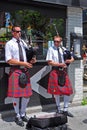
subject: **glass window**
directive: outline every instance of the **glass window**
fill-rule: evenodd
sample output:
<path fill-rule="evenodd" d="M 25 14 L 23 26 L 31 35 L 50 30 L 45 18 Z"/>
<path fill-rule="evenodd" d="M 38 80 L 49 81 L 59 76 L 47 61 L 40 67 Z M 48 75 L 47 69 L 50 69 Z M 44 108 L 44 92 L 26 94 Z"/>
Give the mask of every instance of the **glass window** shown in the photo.
<path fill-rule="evenodd" d="M 12 26 L 16 24 L 21 26 L 22 30 L 22 37 L 27 44 L 32 46 L 32 47 L 36 49 L 37 55 L 37 59 L 40 60 L 45 60 L 47 52 L 48 47 L 51 45 L 53 45 L 53 36 L 58 34 L 56 33 L 59 33 L 63 38 L 64 36 L 64 19 L 60 18 L 60 19 L 48 17 L 46 15 L 42 15 L 40 12 L 32 10 L 18 10 L 14 12 L 1 12 L 0 15 L 0 42 L 1 48 L 3 48 L 5 44 L 11 37 L 11 30 Z"/>

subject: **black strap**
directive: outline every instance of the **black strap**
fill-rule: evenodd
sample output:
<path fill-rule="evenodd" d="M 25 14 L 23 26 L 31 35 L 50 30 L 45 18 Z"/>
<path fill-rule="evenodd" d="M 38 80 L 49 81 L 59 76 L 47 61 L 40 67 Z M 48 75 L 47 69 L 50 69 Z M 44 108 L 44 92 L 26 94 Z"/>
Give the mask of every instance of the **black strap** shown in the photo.
<path fill-rule="evenodd" d="M 17 40 L 18 45 L 19 49 L 19 53 L 20 61 L 24 61 L 23 53 L 22 48 L 20 44 L 20 40 Z"/>
<path fill-rule="evenodd" d="M 58 51 L 59 63 L 62 63 L 61 52 L 60 54 L 59 48 L 57 49 Z"/>

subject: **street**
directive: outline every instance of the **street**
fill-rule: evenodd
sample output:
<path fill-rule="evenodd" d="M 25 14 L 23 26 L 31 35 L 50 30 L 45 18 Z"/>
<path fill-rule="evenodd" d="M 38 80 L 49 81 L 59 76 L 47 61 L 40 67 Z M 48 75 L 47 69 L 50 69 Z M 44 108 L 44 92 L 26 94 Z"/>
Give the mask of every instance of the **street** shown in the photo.
<path fill-rule="evenodd" d="M 87 130 L 87 105 L 83 106 L 74 106 L 69 108 L 69 110 L 73 115 L 75 117 L 72 117 L 74 118 L 68 117 L 68 121 L 67 126 L 68 126 L 68 130 Z M 24 127 L 21 127 L 17 125 L 16 124 L 14 121 L 14 117 L 10 117 L 10 114 L 9 117 L 5 118 L 7 117 L 1 118 L 0 119 L 0 130 L 26 130 L 26 122 L 25 125 Z M 49 112 L 39 112 L 37 113 L 33 113 L 27 115 L 30 117 L 36 115 L 48 114 L 47 113 Z"/>

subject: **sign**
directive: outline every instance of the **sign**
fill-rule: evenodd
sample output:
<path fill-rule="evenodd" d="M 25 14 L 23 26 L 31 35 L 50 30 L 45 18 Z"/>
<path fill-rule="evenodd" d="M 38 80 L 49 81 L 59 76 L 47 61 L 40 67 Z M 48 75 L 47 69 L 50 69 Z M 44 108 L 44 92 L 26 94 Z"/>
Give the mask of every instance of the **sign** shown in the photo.
<path fill-rule="evenodd" d="M 75 33 L 80 35 L 81 37 L 82 33 L 82 27 L 75 27 L 74 30 Z"/>

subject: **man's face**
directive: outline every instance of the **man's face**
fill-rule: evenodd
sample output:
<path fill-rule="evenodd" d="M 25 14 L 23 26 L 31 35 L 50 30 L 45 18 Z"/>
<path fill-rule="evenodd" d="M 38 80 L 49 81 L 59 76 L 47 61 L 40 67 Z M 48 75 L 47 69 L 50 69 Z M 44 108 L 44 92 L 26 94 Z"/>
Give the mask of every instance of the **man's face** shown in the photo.
<path fill-rule="evenodd" d="M 59 38 L 54 38 L 54 45 L 57 47 L 59 47 L 61 43 L 61 38 L 57 37 Z"/>
<path fill-rule="evenodd" d="M 20 27 L 15 27 L 13 31 L 12 32 L 13 37 L 16 37 L 14 38 L 19 39 L 21 36 L 21 31 Z"/>

